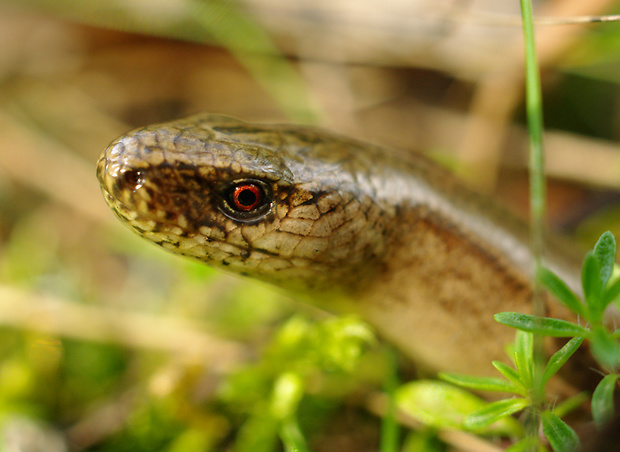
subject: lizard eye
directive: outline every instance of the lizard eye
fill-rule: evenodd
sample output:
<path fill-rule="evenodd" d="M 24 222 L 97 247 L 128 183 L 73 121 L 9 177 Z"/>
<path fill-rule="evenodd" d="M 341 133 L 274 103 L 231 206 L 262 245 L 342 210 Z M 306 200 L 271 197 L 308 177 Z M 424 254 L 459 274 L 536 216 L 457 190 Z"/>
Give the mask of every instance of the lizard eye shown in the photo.
<path fill-rule="evenodd" d="M 228 216 L 236 220 L 247 222 L 257 220 L 263 217 L 270 209 L 272 205 L 268 188 L 263 182 L 256 180 L 238 180 L 224 188 L 220 206 L 222 211 Z"/>

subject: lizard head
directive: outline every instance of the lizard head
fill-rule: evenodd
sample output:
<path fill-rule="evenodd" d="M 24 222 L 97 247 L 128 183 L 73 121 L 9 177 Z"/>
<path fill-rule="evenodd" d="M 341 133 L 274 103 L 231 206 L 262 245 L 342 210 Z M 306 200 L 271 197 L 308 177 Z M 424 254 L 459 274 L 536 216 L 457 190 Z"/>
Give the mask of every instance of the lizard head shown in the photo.
<path fill-rule="evenodd" d="M 254 125 L 218 115 L 200 115 L 182 120 L 135 130 L 112 142 L 103 153 L 98 163 L 97 173 L 107 203 L 126 225 L 148 240 L 174 253 L 198 259 L 212 265 L 294 289 L 308 290 L 357 284 L 365 278 L 361 270 L 383 253 L 386 223 L 385 212 L 374 202 L 371 191 L 359 187 L 363 174 L 352 170 L 355 145 L 329 136 L 325 138 L 312 129 Z"/>

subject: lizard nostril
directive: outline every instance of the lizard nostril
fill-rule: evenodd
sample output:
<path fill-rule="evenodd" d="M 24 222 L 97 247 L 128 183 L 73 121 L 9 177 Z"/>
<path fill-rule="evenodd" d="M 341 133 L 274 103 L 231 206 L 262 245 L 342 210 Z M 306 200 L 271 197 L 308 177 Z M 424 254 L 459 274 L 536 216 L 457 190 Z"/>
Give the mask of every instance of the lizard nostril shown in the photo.
<path fill-rule="evenodd" d="M 119 183 L 123 185 L 125 189 L 129 189 L 134 191 L 140 188 L 144 183 L 144 176 L 141 170 L 127 170 L 122 172 L 119 178 Z"/>

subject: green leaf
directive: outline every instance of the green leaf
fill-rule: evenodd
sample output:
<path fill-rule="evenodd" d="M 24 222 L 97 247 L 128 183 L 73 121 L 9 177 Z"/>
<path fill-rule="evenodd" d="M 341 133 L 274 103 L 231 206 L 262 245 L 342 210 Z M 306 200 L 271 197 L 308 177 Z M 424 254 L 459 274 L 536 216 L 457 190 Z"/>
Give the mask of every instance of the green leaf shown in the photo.
<path fill-rule="evenodd" d="M 473 431 L 477 431 L 485 428 L 505 417 L 522 410 L 528 406 L 528 402 L 523 398 L 515 398 L 496 401 L 491 403 L 469 415 L 464 421 L 465 428 Z"/>
<path fill-rule="evenodd" d="M 550 411 L 542 411 L 542 417 L 543 433 L 549 442 L 554 452 L 571 452 L 577 450 L 579 446 L 579 439 L 575 431 L 571 428 L 555 414 Z"/>
<path fill-rule="evenodd" d="M 601 366 L 610 371 L 616 371 L 620 365 L 620 345 L 604 327 L 599 325 L 593 328 L 591 338 L 591 352 L 594 357 Z"/>
<path fill-rule="evenodd" d="M 602 307 L 603 311 L 610 303 L 617 301 L 620 296 L 620 279 L 616 279 L 610 286 L 608 286 L 604 293 Z"/>
<path fill-rule="evenodd" d="M 601 428 L 613 417 L 614 411 L 614 393 L 617 381 L 620 376 L 619 374 L 610 374 L 605 376 L 597 386 L 592 396 L 591 407 L 594 420 L 598 427 Z"/>
<path fill-rule="evenodd" d="M 395 396 L 397 405 L 404 413 L 431 427 L 461 429 L 465 418 L 471 413 L 486 406 L 487 402 L 467 391 L 443 382 L 426 380 L 418 380 L 401 386 L 397 391 Z M 522 432 L 522 427 L 515 419 L 507 418 L 482 433 L 495 434 L 505 434 L 519 436 Z"/>
<path fill-rule="evenodd" d="M 600 303 L 603 287 L 600 276 L 601 270 L 599 262 L 593 252 L 588 252 L 582 265 L 582 282 L 586 304 L 590 315 L 589 314 L 588 320 L 592 322 L 596 320 L 599 314 Z"/>
<path fill-rule="evenodd" d="M 575 337 L 568 341 L 562 348 L 552 355 L 545 368 L 542 378 L 543 385 L 554 375 L 558 372 L 558 371 L 577 350 L 583 342 L 584 338 L 582 337 Z"/>
<path fill-rule="evenodd" d="M 493 361 L 492 364 L 503 376 L 515 385 L 518 389 L 518 394 L 525 396 L 527 392 L 527 390 L 520 378 L 520 377 L 516 370 L 515 370 L 501 361 Z"/>
<path fill-rule="evenodd" d="M 501 378 L 485 377 L 480 377 L 451 373 L 440 373 L 438 378 L 461 387 L 475 390 L 484 391 L 502 392 L 521 393 L 521 389 L 517 387 L 512 383 Z"/>
<path fill-rule="evenodd" d="M 583 304 L 576 294 L 556 275 L 548 269 L 541 267 L 538 273 L 538 277 L 542 285 L 563 304 L 573 312 L 581 316 L 585 316 L 585 308 Z"/>
<path fill-rule="evenodd" d="M 572 337 L 576 336 L 585 337 L 589 336 L 589 331 L 585 328 L 579 325 L 573 323 L 558 319 L 543 317 L 539 317 L 531 315 L 512 312 L 503 312 L 494 315 L 495 320 L 505 325 L 525 331 L 555 337 Z"/>
<path fill-rule="evenodd" d="M 594 248 L 594 254 L 598 261 L 600 268 L 600 277 L 601 287 L 604 288 L 608 281 L 612 273 L 614 267 L 616 254 L 616 242 L 612 232 L 606 231 L 601 235 Z"/>
<path fill-rule="evenodd" d="M 525 387 L 528 388 L 532 386 L 533 371 L 532 367 L 533 355 L 533 337 L 531 333 L 527 333 L 522 331 L 518 331 L 515 337 L 515 362 L 518 374 Z"/>

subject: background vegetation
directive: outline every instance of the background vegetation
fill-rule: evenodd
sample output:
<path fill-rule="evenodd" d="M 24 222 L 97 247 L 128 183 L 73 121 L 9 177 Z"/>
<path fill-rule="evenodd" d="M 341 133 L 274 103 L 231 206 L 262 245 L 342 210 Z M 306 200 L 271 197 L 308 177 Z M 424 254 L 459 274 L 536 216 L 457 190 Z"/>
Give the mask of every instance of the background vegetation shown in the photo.
<path fill-rule="evenodd" d="M 377 451 L 383 401 L 378 395 L 392 359 L 353 318 L 335 327 L 324 315 L 260 284 L 235 278 L 161 252 L 126 231 L 103 204 L 94 174 L 95 159 L 110 140 L 132 127 L 202 111 L 227 113 L 248 119 L 313 122 L 357 137 L 433 155 L 526 218 L 526 136 L 523 130 L 523 61 L 517 2 L 493 2 L 492 10 L 477 1 L 464 6 L 457 2 L 270 2 L 3 0 L 0 4 L 0 418 L 3 450 L 16 450 L 26 440 L 37 450 L 140 451 L 279 450 L 278 434 L 294 439 L 300 427 L 313 451 Z M 620 34 L 617 24 L 540 26 L 538 32 L 543 78 L 550 201 L 549 224 L 590 247 L 606 228 L 618 235 L 620 212 L 617 208 Z M 498 450 L 507 440 L 493 439 L 486 442 L 453 432 L 431 433 L 416 424 L 418 431 L 407 438 L 406 450 Z M 614 1 L 536 3 L 537 16 L 570 16 L 620 12 Z M 400 377 L 407 379 L 416 372 L 404 361 Z M 351 354 L 334 357 L 335 345 L 344 345 Z"/>

